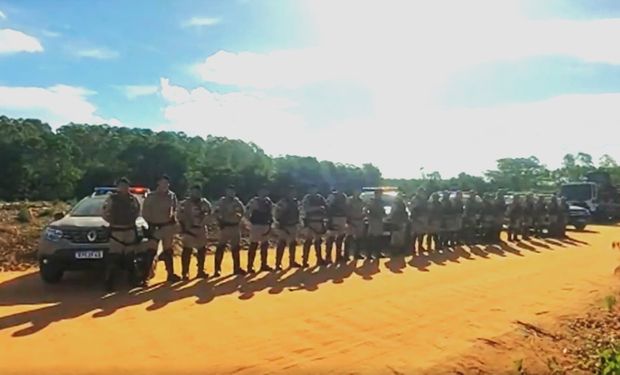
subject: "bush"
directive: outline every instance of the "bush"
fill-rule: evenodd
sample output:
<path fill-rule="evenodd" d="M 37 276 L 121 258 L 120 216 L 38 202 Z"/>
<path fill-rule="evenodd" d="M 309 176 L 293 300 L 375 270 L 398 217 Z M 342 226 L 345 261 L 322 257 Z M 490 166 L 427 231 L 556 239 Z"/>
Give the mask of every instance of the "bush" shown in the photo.
<path fill-rule="evenodd" d="M 24 207 L 20 208 L 16 218 L 18 222 L 23 223 L 30 223 L 32 220 L 32 215 L 30 211 L 27 207 Z"/>
<path fill-rule="evenodd" d="M 618 347 L 614 347 L 606 350 L 600 353 L 599 358 L 599 373 L 602 375 L 620 375 L 620 352 Z"/>

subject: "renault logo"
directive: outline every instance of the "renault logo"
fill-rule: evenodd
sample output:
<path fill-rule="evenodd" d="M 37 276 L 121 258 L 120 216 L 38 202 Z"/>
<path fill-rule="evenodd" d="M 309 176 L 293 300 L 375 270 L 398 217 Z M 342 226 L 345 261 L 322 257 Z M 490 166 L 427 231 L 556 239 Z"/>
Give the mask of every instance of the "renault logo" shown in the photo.
<path fill-rule="evenodd" d="M 89 231 L 87 234 L 87 238 L 89 242 L 93 242 L 97 239 L 97 235 L 96 231 Z"/>

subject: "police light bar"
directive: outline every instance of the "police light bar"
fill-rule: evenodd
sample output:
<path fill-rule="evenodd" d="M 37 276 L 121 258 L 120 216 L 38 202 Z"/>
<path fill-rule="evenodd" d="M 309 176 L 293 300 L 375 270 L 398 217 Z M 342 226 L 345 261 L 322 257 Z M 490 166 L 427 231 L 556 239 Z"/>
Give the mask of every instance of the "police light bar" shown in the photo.
<path fill-rule="evenodd" d="M 95 187 L 93 195 L 104 195 L 115 191 L 118 189 L 115 187 Z"/>
<path fill-rule="evenodd" d="M 399 189 L 400 188 L 390 186 L 386 186 L 384 187 L 364 187 L 363 186 L 362 191 L 385 191 L 383 192 L 392 191 L 398 191 Z"/>
<path fill-rule="evenodd" d="M 144 187 L 130 187 L 130 193 L 135 194 L 144 194 L 149 192 L 150 191 L 148 188 Z"/>

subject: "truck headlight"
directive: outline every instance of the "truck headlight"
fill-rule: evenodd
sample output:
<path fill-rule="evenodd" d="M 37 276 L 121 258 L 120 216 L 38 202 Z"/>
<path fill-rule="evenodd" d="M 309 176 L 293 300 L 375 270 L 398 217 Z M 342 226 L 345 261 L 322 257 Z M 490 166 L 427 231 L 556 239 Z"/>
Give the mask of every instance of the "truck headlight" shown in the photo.
<path fill-rule="evenodd" d="M 57 242 L 61 239 L 62 239 L 63 234 L 62 230 L 61 230 L 57 228 L 49 227 L 45 229 L 45 239 L 52 242 Z"/>

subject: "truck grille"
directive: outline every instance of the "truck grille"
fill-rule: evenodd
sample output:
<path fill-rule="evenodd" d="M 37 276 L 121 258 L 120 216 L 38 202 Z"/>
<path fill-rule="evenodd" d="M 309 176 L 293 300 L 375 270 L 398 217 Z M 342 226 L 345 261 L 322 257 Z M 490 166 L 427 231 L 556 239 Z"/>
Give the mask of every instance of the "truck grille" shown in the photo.
<path fill-rule="evenodd" d="M 89 229 L 63 229 L 63 237 L 71 242 L 76 243 L 103 243 L 108 242 L 108 234 L 105 229 L 97 228 L 93 228 Z M 90 232 L 95 232 L 96 236 L 93 241 L 89 240 L 88 236 Z"/>

